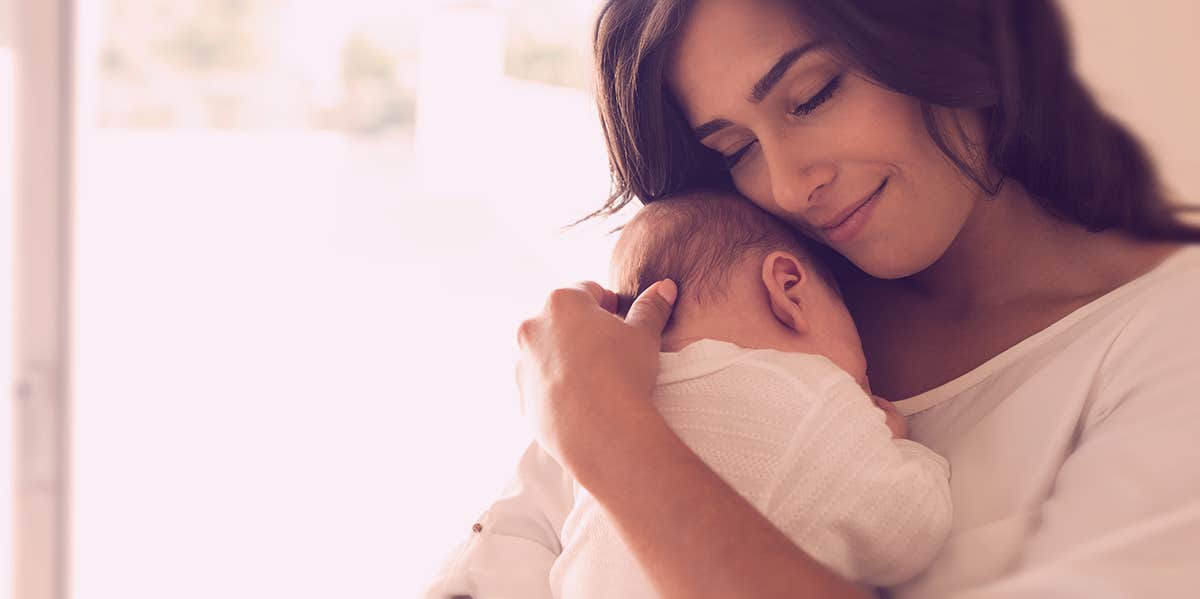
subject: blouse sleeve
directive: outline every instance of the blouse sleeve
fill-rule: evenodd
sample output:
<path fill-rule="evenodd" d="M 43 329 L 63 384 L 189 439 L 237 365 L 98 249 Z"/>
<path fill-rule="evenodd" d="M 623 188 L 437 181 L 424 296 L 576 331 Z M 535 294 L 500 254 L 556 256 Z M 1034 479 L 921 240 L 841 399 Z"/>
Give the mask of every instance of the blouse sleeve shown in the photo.
<path fill-rule="evenodd" d="M 492 503 L 474 523 L 464 523 L 464 530 L 470 530 L 469 536 L 446 559 L 440 571 L 422 596 L 426 599 L 448 599 L 467 596 L 473 599 L 550 599 L 549 572 L 561 549 L 559 533 L 573 502 L 574 493 L 572 480 L 555 460 L 533 442 L 520 459 L 516 475 L 503 497 Z"/>
<path fill-rule="evenodd" d="M 1031 535 L 1021 558 L 1008 576 L 955 596 L 960 599 L 1155 597 L 1197 596 L 1196 570 L 1200 563 L 1200 315 L 1194 294 L 1160 302 L 1131 319 L 1111 347 L 1094 389 L 1095 398 L 1080 425 L 1077 441 L 1058 472 L 1052 492 L 1040 507 L 1037 530 Z"/>

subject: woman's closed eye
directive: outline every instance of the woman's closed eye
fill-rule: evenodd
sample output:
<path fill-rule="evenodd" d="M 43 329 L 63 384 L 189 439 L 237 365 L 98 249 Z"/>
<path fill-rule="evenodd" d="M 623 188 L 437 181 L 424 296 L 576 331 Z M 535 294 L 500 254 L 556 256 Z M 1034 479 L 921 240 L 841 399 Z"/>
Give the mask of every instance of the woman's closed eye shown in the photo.
<path fill-rule="evenodd" d="M 835 76 L 819 91 L 810 98 L 793 109 L 788 114 L 797 117 L 805 117 L 816 110 L 833 96 L 841 83 L 842 74 Z M 752 140 L 730 155 L 723 155 L 723 161 L 728 169 L 734 169 L 758 144 L 758 140 Z"/>
<path fill-rule="evenodd" d="M 747 153 L 753 149 L 758 144 L 758 140 L 752 140 L 731 155 L 724 155 L 723 160 L 727 169 L 732 169 L 740 163 Z"/>
<path fill-rule="evenodd" d="M 839 87 L 842 78 L 841 74 L 835 76 L 819 91 L 808 100 L 795 107 L 790 113 L 794 116 L 805 116 L 814 111 L 832 97 Z"/>

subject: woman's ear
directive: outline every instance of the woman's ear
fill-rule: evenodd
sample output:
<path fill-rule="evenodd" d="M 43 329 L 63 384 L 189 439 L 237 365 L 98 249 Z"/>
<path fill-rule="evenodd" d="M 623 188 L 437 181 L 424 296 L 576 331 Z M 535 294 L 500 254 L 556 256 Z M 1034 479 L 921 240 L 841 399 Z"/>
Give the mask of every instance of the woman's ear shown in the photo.
<path fill-rule="evenodd" d="M 807 332 L 808 324 L 805 315 L 805 293 L 809 286 L 810 276 L 806 268 L 800 260 L 789 252 L 781 251 L 773 251 L 764 258 L 762 266 L 762 279 L 773 313 L 780 322 L 799 333 Z"/>

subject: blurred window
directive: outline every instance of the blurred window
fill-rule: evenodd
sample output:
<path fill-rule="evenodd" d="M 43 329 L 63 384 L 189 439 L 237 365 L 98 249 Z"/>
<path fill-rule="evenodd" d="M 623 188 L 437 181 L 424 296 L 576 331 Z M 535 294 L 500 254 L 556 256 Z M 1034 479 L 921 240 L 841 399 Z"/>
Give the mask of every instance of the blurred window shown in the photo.
<path fill-rule="evenodd" d="M 390 0 L 108 0 L 81 4 L 76 343 L 73 589 L 79 599 L 246 596 L 301 597 L 413 597 L 449 548 L 466 534 L 481 507 L 501 489 L 529 435 L 521 418 L 513 376 L 516 328 L 554 286 L 585 278 L 605 279 L 611 222 L 561 229 L 603 203 L 609 188 L 602 138 L 586 88 L 592 0 L 515 0 L 503 2 L 397 2 Z"/>

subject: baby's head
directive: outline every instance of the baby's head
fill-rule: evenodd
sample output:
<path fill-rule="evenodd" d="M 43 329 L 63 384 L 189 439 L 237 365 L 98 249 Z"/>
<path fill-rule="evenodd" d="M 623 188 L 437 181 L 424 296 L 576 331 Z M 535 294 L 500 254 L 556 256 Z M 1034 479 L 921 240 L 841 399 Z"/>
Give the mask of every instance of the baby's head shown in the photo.
<path fill-rule="evenodd" d="M 614 251 L 610 272 L 614 289 L 622 298 L 622 307 L 656 281 L 669 277 L 678 285 L 679 294 L 663 336 L 663 351 L 676 351 L 694 341 L 704 338 L 726 341 L 748 348 L 774 349 L 824 355 L 866 386 L 866 365 L 857 331 L 830 272 L 817 260 L 807 241 L 783 222 L 733 193 L 703 190 L 658 200 L 643 207 L 624 229 Z"/>

